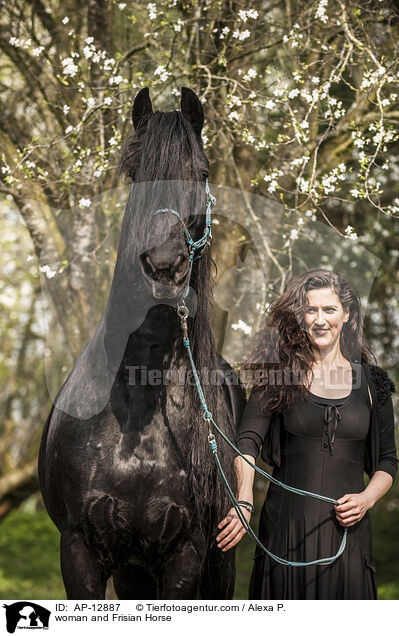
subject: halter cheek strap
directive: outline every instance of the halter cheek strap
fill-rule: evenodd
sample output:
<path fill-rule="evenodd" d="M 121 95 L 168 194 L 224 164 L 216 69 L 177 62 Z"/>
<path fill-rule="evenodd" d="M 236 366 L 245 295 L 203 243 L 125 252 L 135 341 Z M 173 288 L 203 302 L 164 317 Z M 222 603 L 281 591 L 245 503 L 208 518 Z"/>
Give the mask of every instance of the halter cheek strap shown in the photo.
<path fill-rule="evenodd" d="M 189 270 L 184 288 L 181 295 L 182 304 L 189 293 L 189 286 L 192 270 L 193 261 L 199 259 L 202 255 L 207 244 L 210 245 L 210 241 L 212 237 L 211 228 L 211 219 L 212 209 L 216 202 L 216 198 L 211 194 L 208 182 L 208 178 L 206 178 L 206 194 L 207 198 L 205 226 L 203 235 L 199 240 L 195 241 L 192 238 L 185 223 L 182 218 L 179 212 L 174 209 L 168 208 L 157 209 L 154 213 L 154 215 L 161 213 L 172 213 L 179 219 L 183 226 L 189 251 Z"/>
<path fill-rule="evenodd" d="M 216 204 L 216 199 L 210 192 L 208 181 L 206 177 L 206 193 L 207 197 L 206 218 L 203 236 L 197 241 L 193 240 L 179 212 L 174 209 L 168 208 L 157 209 L 154 213 L 154 215 L 161 213 L 165 213 L 169 212 L 175 215 L 179 219 L 183 226 L 186 237 L 186 240 L 189 247 L 190 256 L 191 260 L 195 260 L 201 256 L 206 245 L 210 245 L 210 241 L 212 237 L 211 230 L 211 219 L 212 207 Z M 200 253 L 196 255 L 195 252 L 203 247 Z"/>

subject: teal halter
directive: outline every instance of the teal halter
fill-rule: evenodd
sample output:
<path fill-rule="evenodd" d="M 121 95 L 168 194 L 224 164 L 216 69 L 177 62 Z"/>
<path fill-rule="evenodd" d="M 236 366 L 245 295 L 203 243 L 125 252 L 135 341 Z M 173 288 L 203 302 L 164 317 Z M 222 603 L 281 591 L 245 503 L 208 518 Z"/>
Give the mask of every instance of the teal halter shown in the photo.
<path fill-rule="evenodd" d="M 181 221 L 185 233 L 189 251 L 189 271 L 187 277 L 187 281 L 181 296 L 183 303 L 189 292 L 189 284 L 191 276 L 193 261 L 199 259 L 202 255 L 205 249 L 206 245 L 210 245 L 210 241 L 212 237 L 211 228 L 211 219 L 212 207 L 216 204 L 216 199 L 210 192 L 208 182 L 208 178 L 206 178 L 206 193 L 207 197 L 205 226 L 203 236 L 197 241 L 193 240 L 180 214 L 175 209 L 167 208 L 157 209 L 154 213 L 154 215 L 161 213 L 172 213 Z M 196 254 L 199 249 L 200 251 Z"/>
<path fill-rule="evenodd" d="M 189 248 L 190 267 L 181 301 L 177 302 L 177 314 L 180 319 L 183 336 L 183 343 L 187 350 L 203 412 L 203 417 L 208 423 L 208 441 L 222 479 L 226 487 L 228 494 L 241 522 L 251 539 L 267 554 L 274 560 L 282 565 L 293 566 L 329 565 L 336 561 L 341 555 L 346 547 L 347 535 L 347 530 L 345 526 L 340 547 L 334 556 L 306 562 L 295 562 L 284 559 L 272 553 L 263 545 L 255 534 L 244 516 L 237 500 L 226 478 L 219 459 L 217 449 L 217 443 L 212 431 L 212 424 L 229 446 L 260 474 L 282 488 L 296 494 L 313 498 L 335 505 L 339 503 L 334 499 L 292 487 L 285 484 L 259 468 L 245 457 L 227 437 L 214 421 L 208 409 L 193 358 L 189 341 L 187 320 L 189 311 L 184 301 L 188 293 L 193 261 L 201 256 L 206 245 L 210 245 L 211 233 L 211 217 L 212 207 L 216 204 L 216 199 L 210 192 L 207 178 L 206 185 L 207 203 L 205 228 L 203 237 L 197 241 L 193 241 L 179 213 L 175 210 L 167 208 L 156 210 L 155 214 L 163 212 L 170 212 L 176 215 L 183 224 Z M 201 249 L 200 253 L 195 255 L 197 249 Z"/>

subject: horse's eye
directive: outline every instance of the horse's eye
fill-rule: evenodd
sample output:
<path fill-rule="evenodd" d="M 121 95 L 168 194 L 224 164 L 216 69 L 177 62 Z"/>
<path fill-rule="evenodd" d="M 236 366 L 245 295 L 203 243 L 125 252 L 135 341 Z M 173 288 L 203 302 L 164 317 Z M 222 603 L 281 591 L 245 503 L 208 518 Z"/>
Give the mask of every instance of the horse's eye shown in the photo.
<path fill-rule="evenodd" d="M 196 225 L 197 221 L 196 217 L 189 217 L 189 218 L 186 223 L 186 226 L 189 228 L 194 228 Z"/>

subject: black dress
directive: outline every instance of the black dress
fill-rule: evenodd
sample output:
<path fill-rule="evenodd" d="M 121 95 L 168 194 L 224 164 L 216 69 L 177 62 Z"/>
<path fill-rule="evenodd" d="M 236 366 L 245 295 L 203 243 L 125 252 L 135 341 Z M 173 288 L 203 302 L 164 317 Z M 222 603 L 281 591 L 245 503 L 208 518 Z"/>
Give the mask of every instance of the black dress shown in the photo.
<path fill-rule="evenodd" d="M 352 364 L 353 376 L 352 390 L 347 398 L 336 400 L 328 400 L 308 394 L 306 400 L 282 412 L 280 420 L 280 465 L 274 467 L 273 476 L 286 484 L 337 499 L 346 494 L 361 492 L 364 488 L 365 448 L 369 430 L 371 408 L 364 368 L 360 365 Z M 348 528 L 347 545 L 343 553 L 333 564 L 301 567 L 292 567 L 278 564 L 256 546 L 254 566 L 250 584 L 249 599 L 376 599 L 375 569 L 371 546 L 370 522 L 367 512 L 360 522 Z M 341 543 L 344 528 L 338 523 L 332 504 L 291 493 L 271 483 L 261 513 L 258 537 L 272 553 L 291 561 L 310 561 L 335 555 Z M 253 391 L 245 409 L 239 430 L 238 447 L 241 452 L 256 457 L 270 426 L 271 418 L 260 414 L 258 402 Z"/>

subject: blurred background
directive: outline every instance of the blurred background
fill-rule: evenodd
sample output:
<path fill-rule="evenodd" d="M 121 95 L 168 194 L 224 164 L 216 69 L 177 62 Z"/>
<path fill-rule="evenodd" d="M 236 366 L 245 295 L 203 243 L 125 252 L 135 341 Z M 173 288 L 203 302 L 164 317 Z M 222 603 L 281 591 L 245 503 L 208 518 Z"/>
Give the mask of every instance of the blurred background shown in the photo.
<path fill-rule="evenodd" d="M 205 115 L 203 142 L 211 169 L 209 182 L 217 200 L 214 216 L 212 251 L 216 264 L 213 318 L 218 350 L 232 365 L 239 364 L 249 335 L 256 331 L 269 304 L 291 277 L 314 266 L 336 269 L 358 289 L 362 299 L 367 337 L 379 363 L 399 386 L 399 288 L 398 271 L 399 251 L 398 56 L 399 16 L 395 2 L 371 0 L 264 1 L 192 0 L 155 3 L 105 0 L 0 0 L 0 596 L 5 599 L 65 599 L 59 567 L 59 535 L 42 505 L 37 478 L 37 448 L 54 392 L 59 388 L 102 313 L 111 280 L 127 186 L 117 178 L 121 144 L 132 130 L 131 107 L 139 89 L 148 85 L 155 110 L 178 109 L 181 86 L 189 86 L 201 97 Z M 371 512 L 379 598 L 399 599 L 399 487 L 397 483 Z M 236 598 L 246 599 L 254 547 L 246 536 L 237 550 Z M 256 481 L 256 506 L 258 514 L 268 484 Z"/>

